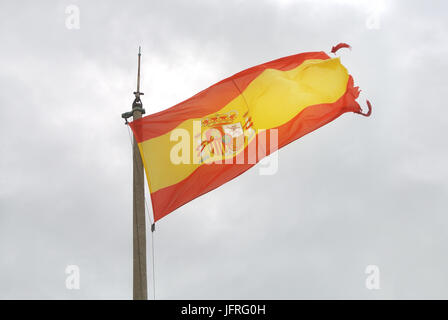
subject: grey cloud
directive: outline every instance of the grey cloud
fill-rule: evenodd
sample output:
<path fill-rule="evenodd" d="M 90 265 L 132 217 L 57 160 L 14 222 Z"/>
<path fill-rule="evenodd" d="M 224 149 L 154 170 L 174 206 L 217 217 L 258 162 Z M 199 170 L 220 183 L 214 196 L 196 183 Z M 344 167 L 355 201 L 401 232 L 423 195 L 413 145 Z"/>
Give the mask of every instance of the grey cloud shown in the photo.
<path fill-rule="evenodd" d="M 252 65 L 301 51 L 328 50 L 339 41 L 350 43 L 354 50 L 341 53 L 342 60 L 375 108 L 369 120 L 350 113 L 279 151 L 279 172 L 273 176 L 259 176 L 256 168 L 167 216 L 158 223 L 155 240 L 157 298 L 182 298 L 362 298 L 447 298 L 446 219 L 447 173 L 445 85 L 447 44 L 446 6 L 445 2 L 389 1 L 376 31 L 365 28 L 369 7 L 348 1 L 263 1 L 147 1 L 121 2 L 99 1 L 43 2 L 19 1 L 0 4 L 0 104 L 2 115 L 0 172 L 0 298 L 97 299 L 128 299 L 132 293 L 131 158 L 129 138 L 120 114 L 130 108 L 135 82 L 136 47 L 143 46 L 143 79 L 144 103 L 149 113 L 165 109 L 221 79 Z M 371 292 L 364 287 L 366 265 L 377 264 L 381 271 L 381 290 Z M 66 290 L 64 269 L 69 264 L 79 264 L 81 271 L 81 290 Z M 65 7 L 71 3 L 80 6 L 81 30 L 65 29 Z"/>

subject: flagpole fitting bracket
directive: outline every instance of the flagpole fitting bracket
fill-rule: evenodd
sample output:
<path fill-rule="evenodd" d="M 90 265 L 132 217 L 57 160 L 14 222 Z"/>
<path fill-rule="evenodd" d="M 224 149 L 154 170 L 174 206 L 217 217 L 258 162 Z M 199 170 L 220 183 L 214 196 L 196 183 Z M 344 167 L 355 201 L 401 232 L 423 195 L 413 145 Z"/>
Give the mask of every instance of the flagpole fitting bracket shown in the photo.
<path fill-rule="evenodd" d="M 122 114 L 121 116 L 124 120 L 125 118 L 125 124 L 126 126 L 129 122 L 128 123 L 128 118 L 132 117 L 133 116 L 133 112 L 131 111 L 123 113 Z"/>
<path fill-rule="evenodd" d="M 136 92 L 134 92 L 135 98 L 132 104 L 132 112 L 138 111 L 142 113 L 140 114 L 145 114 L 145 109 L 143 108 L 143 104 L 140 98 L 141 95 L 143 95 L 145 94 L 138 91 Z"/>
<path fill-rule="evenodd" d="M 125 119 L 125 124 L 126 126 L 129 122 L 128 123 L 128 118 L 132 117 L 136 111 L 140 112 L 142 115 L 145 114 L 145 109 L 143 108 L 143 104 L 140 98 L 140 95 L 144 95 L 144 93 L 136 92 L 134 92 L 135 98 L 132 104 L 132 111 L 127 111 L 129 112 L 122 113 L 121 117 L 124 119 Z"/>

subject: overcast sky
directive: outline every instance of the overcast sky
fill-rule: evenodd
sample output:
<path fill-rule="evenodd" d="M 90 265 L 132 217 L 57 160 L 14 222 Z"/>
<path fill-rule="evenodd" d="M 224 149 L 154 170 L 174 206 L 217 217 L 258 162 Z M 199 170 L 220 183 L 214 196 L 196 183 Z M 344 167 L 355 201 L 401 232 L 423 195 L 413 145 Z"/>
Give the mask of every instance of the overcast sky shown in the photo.
<path fill-rule="evenodd" d="M 218 81 L 248 67 L 294 53 L 327 50 L 339 42 L 347 42 L 354 48 L 337 53 L 363 91 L 360 102 L 370 98 L 374 108 L 370 119 L 351 113 L 279 150 L 279 171 L 273 176 L 262 176 L 256 167 L 214 191 L 187 204 L 158 222 L 155 237 L 156 295 L 158 299 L 241 299 L 356 298 L 365 299 L 448 298 L 448 239 L 447 192 L 448 170 L 446 89 L 448 29 L 446 1 L 221 1 L 1 1 L 0 6 L 0 174 L 0 299 L 132 299 L 132 157 L 128 130 L 119 115 L 130 110 L 135 86 L 137 47 L 142 45 L 142 80 L 143 102 L 148 114 L 166 109 Z M 81 290 L 66 290 L 66 265 L 79 265 Z M 368 290 L 365 285 L 367 265 L 380 267 L 380 290 Z M 71 4 L 80 9 L 80 29 L 67 29 L 65 9 Z M 152 299 L 152 276 L 149 295 Z"/>

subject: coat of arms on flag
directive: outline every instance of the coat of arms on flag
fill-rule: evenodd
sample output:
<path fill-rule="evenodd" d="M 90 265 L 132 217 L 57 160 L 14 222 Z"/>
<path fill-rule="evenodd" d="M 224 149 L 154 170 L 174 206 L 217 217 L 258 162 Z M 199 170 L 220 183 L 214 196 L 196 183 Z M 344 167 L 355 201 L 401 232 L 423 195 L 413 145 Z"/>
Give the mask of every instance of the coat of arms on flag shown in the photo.
<path fill-rule="evenodd" d="M 247 145 L 255 136 L 255 131 L 252 127 L 251 120 L 247 112 L 241 117 L 236 109 L 232 111 L 224 114 L 214 114 L 213 116 L 205 118 L 201 120 L 201 132 L 200 143 L 198 143 L 198 147 L 200 155 L 201 163 L 209 163 L 219 161 L 233 157 L 243 150 Z"/>

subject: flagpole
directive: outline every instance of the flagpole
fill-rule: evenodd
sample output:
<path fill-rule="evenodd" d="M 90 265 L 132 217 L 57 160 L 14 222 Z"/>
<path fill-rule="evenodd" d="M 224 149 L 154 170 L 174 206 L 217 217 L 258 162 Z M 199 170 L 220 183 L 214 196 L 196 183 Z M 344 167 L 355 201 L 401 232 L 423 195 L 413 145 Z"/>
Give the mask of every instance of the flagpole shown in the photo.
<path fill-rule="evenodd" d="M 134 135 L 133 140 L 133 300 L 147 300 L 147 277 L 146 254 L 146 234 L 145 211 L 144 178 L 144 174 L 143 165 L 137 141 Z M 134 93 L 135 97 L 132 106 L 132 111 L 124 113 L 121 116 L 127 120 L 131 115 L 134 121 L 142 117 L 145 112 L 140 97 L 144 93 L 140 92 L 140 73 L 141 51 L 139 46 L 138 60 L 137 89 Z"/>

